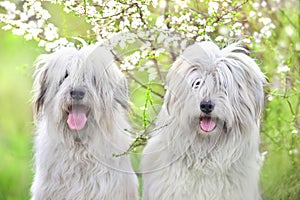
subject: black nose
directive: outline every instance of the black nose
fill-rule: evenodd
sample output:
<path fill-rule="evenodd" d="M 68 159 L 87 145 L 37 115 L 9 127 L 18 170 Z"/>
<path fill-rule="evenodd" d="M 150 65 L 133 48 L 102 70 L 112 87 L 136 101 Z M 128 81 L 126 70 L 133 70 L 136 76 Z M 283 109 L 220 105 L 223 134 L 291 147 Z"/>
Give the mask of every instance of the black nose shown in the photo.
<path fill-rule="evenodd" d="M 211 113 L 214 109 L 215 104 L 211 101 L 202 101 L 200 104 L 200 110 L 203 112 L 207 114 Z"/>
<path fill-rule="evenodd" d="M 73 88 L 70 92 L 71 98 L 75 100 L 81 100 L 83 99 L 85 94 L 85 90 L 82 88 Z"/>

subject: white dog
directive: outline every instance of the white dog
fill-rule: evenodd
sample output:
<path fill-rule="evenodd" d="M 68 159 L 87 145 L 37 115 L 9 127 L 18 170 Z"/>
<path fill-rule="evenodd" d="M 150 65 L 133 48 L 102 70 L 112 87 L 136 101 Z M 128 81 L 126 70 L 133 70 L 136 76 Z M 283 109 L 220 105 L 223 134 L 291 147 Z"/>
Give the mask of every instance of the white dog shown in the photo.
<path fill-rule="evenodd" d="M 212 42 L 203 42 L 191 46 L 185 50 L 182 56 L 174 63 L 167 76 L 167 90 L 163 106 L 157 121 L 155 134 L 150 139 L 143 152 L 142 168 L 143 176 L 143 200 L 255 200 L 260 199 L 258 186 L 259 166 L 259 123 L 264 97 L 263 92 L 264 76 L 255 62 L 245 54 L 245 49 L 233 44 L 221 50 Z"/>
<path fill-rule="evenodd" d="M 128 156 L 113 157 L 113 154 L 123 153 L 129 146 L 131 141 L 130 135 L 123 131 L 129 126 L 126 120 L 126 110 L 128 102 L 127 87 L 125 78 L 113 62 L 113 55 L 102 47 L 94 45 L 86 47 L 78 51 L 74 48 L 64 48 L 52 54 L 43 56 L 38 60 L 34 84 L 34 101 L 36 117 L 35 160 L 35 173 L 34 180 L 31 190 L 33 200 L 133 200 L 138 199 L 138 184 L 136 175 L 133 170 Z"/>

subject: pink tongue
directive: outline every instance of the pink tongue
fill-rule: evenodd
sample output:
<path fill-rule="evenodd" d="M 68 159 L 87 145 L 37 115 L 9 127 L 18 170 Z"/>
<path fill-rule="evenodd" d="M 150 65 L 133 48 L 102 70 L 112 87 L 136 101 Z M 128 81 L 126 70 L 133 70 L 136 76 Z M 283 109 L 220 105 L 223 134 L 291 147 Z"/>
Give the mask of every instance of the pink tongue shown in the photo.
<path fill-rule="evenodd" d="M 206 132 L 208 132 L 212 131 L 215 127 L 216 126 L 216 122 L 209 117 L 203 117 L 200 122 L 201 129 Z"/>
<path fill-rule="evenodd" d="M 87 119 L 85 110 L 81 109 L 72 109 L 69 114 L 68 117 L 67 123 L 68 123 L 70 129 L 75 130 L 79 130 L 83 129 L 86 123 Z"/>

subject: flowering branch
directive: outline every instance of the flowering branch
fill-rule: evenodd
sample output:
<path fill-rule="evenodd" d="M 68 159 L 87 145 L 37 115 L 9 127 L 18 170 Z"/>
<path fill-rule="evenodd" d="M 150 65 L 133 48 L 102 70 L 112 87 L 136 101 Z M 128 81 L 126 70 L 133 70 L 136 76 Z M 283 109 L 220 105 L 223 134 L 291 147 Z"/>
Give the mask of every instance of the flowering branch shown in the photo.
<path fill-rule="evenodd" d="M 30 0 L 14 2 L 6 0 L 0 2 L 0 21 L 4 30 L 11 30 L 14 34 L 23 36 L 27 40 L 36 40 L 39 46 L 50 52 L 64 46 L 73 46 L 77 47 L 96 42 L 106 45 L 115 52 L 117 63 L 132 83 L 154 94 L 152 98 L 163 99 L 163 91 L 158 91 L 146 84 L 147 82 L 157 83 L 164 86 L 164 79 L 166 72 L 178 56 L 189 44 L 202 41 L 213 40 L 220 44 L 227 44 L 229 40 L 241 40 L 251 47 L 259 46 L 273 37 L 273 33 L 276 27 L 271 18 L 279 13 L 285 16 L 292 26 L 296 29 L 296 26 L 280 7 L 280 5 L 272 5 L 271 1 L 258 2 L 253 0 L 245 0 L 241 2 L 237 0 L 211 0 L 207 1 L 189 0 L 78 0 L 46 0 L 42 1 Z M 86 22 L 76 26 L 80 29 L 80 34 L 75 30 L 68 33 L 60 31 L 61 27 L 53 19 L 51 15 L 54 11 L 49 4 L 54 4 L 61 7 L 66 15 L 74 17 Z M 300 105 L 299 100 L 296 107 L 291 107 L 293 103 L 287 100 L 293 114 L 298 115 Z M 144 140 L 143 132 L 135 142 L 142 144 Z M 81 44 L 74 43 L 74 38 L 78 40 Z M 145 81 L 141 81 L 139 77 L 143 77 Z M 300 124 L 296 119 L 295 124 Z M 75 24 L 71 21 L 70 26 Z M 283 59 L 277 61 L 281 63 Z"/>

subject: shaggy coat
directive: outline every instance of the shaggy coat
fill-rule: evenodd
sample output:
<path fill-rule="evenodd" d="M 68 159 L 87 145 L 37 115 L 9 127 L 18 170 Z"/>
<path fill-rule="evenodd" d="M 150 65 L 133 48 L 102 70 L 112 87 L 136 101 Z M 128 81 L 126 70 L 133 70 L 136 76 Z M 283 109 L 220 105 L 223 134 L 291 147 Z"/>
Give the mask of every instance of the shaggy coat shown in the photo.
<path fill-rule="evenodd" d="M 34 180 L 31 188 L 32 200 L 133 200 L 138 199 L 138 184 L 136 175 L 133 171 L 129 156 L 114 157 L 113 154 L 119 154 L 123 152 L 130 146 L 131 136 L 123 130 L 130 127 L 126 119 L 126 114 L 128 103 L 127 87 L 125 78 L 113 62 L 113 57 L 110 52 L 101 47 L 95 45 L 86 47 L 78 51 L 74 48 L 64 48 L 52 54 L 40 57 L 37 62 L 34 85 L 34 99 L 36 127 L 35 143 L 34 147 L 35 155 L 35 171 Z"/>
<path fill-rule="evenodd" d="M 254 60 L 245 54 L 246 50 L 242 48 L 237 44 L 233 44 L 221 50 L 212 42 L 203 42 L 191 46 L 178 58 L 169 71 L 167 78 L 167 90 L 162 109 L 158 117 L 155 130 L 144 150 L 141 167 L 143 174 L 143 200 L 260 200 L 258 181 L 260 164 L 259 147 L 259 122 L 264 100 L 263 93 L 264 76 Z"/>

